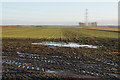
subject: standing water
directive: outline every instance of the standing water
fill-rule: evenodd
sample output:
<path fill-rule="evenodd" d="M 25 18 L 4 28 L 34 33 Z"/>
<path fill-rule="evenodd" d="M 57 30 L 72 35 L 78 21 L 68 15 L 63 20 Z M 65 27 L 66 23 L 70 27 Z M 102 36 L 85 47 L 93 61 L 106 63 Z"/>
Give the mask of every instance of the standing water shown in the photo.
<path fill-rule="evenodd" d="M 76 48 L 80 47 L 93 48 L 98 48 L 98 46 L 88 45 L 82 45 L 77 43 L 73 43 L 71 42 L 67 44 L 68 43 L 60 42 L 43 42 L 39 43 L 31 43 L 34 45 L 40 44 L 41 45 L 45 45 L 52 46 L 63 47 L 67 47 Z"/>

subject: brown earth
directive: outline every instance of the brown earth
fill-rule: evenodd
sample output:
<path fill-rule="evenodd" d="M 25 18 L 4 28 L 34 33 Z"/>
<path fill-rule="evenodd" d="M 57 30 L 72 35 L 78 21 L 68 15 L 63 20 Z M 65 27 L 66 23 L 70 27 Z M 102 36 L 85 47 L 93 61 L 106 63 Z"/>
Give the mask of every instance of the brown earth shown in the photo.
<path fill-rule="evenodd" d="M 119 28 L 87 28 L 90 29 L 101 30 L 113 31 L 120 31 Z"/>

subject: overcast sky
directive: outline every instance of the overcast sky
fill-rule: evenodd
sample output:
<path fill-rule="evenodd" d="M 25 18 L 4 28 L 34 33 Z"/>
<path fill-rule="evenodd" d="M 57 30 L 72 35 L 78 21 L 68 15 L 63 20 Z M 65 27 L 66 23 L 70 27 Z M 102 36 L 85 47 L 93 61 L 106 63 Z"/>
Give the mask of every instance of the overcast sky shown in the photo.
<path fill-rule="evenodd" d="M 78 25 L 78 22 L 84 22 L 85 20 L 85 10 L 87 7 L 88 11 L 88 21 L 91 22 L 97 21 L 99 25 L 117 25 L 118 19 L 118 3 L 116 2 L 3 2 L 2 5 L 2 23 L 5 24 L 42 24 L 42 25 L 46 24 L 50 25 L 49 24 L 53 25 L 53 24 L 57 25 L 61 24 L 70 25 Z"/>

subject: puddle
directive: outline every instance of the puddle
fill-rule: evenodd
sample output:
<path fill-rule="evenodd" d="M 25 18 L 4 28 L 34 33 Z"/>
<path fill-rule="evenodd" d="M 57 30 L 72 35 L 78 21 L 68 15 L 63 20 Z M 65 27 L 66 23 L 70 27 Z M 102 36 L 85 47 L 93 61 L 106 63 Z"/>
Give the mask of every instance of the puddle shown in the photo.
<path fill-rule="evenodd" d="M 21 57 L 23 57 L 23 55 L 18 55 Z"/>
<path fill-rule="evenodd" d="M 83 73 L 86 73 L 85 69 L 84 71 L 83 69 Z"/>
<path fill-rule="evenodd" d="M 25 66 L 22 67 L 25 68 Z"/>
<path fill-rule="evenodd" d="M 51 61 L 48 61 L 49 64 Z"/>
<path fill-rule="evenodd" d="M 43 69 L 42 67 L 42 71 L 45 71 L 44 67 Z"/>
<path fill-rule="evenodd" d="M 47 59 L 47 57 L 44 58 Z"/>
<path fill-rule="evenodd" d="M 18 63 L 19 62 L 14 63 L 17 65 Z"/>
<path fill-rule="evenodd" d="M 99 74 L 100 73 L 96 73 L 97 77 Z"/>
<path fill-rule="evenodd" d="M 88 74 L 91 72 L 87 71 Z"/>
<path fill-rule="evenodd" d="M 23 54 L 21 52 L 17 52 L 17 54 Z"/>
<path fill-rule="evenodd" d="M 67 64 L 70 65 L 69 61 Z"/>
<path fill-rule="evenodd" d="M 91 72 L 92 76 L 94 73 L 95 72 Z"/>
<path fill-rule="evenodd" d="M 21 66 L 22 65 L 17 66 L 20 68 Z"/>
<path fill-rule="evenodd" d="M 77 71 L 77 69 L 74 70 Z"/>
<path fill-rule="evenodd" d="M 40 70 L 38 66 L 37 69 L 38 70 Z"/>
<path fill-rule="evenodd" d="M 78 48 L 79 47 L 92 48 L 98 48 L 98 46 L 88 45 L 82 45 L 75 43 L 71 43 L 73 42 L 66 44 L 68 43 L 60 42 L 43 42 L 41 43 L 31 43 L 34 45 L 40 44 L 41 45 L 47 45 L 52 46 L 65 47 Z"/>
<path fill-rule="evenodd" d="M 64 71 L 54 71 L 48 70 L 45 72 L 50 73 L 57 73 L 55 74 L 59 73 L 62 73 Z"/>
<path fill-rule="evenodd" d="M 19 62 L 19 64 L 23 64 L 21 63 Z"/>
<path fill-rule="evenodd" d="M 27 66 L 27 69 L 29 69 L 29 66 Z"/>
<path fill-rule="evenodd" d="M 56 71 L 52 71 L 49 70 L 45 72 L 49 73 L 58 73 Z"/>
<path fill-rule="evenodd" d="M 31 68 L 34 69 L 34 67 Z"/>
<path fill-rule="evenodd" d="M 14 61 L 11 63 L 14 64 L 16 62 Z"/>

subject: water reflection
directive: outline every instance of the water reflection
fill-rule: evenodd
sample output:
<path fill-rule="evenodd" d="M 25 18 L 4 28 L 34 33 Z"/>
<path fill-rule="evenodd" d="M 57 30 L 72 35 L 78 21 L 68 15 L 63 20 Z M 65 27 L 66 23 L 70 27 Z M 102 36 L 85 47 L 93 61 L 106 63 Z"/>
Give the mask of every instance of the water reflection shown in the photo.
<path fill-rule="evenodd" d="M 88 45 L 82 45 L 77 43 L 73 43 L 71 42 L 67 44 L 68 43 L 60 42 L 43 42 L 39 43 L 31 43 L 34 45 L 40 44 L 41 45 L 47 45 L 52 46 L 63 47 L 67 47 L 76 48 L 80 47 L 91 48 L 98 48 L 98 46 Z"/>
<path fill-rule="evenodd" d="M 42 71 L 45 71 L 44 67 L 43 69 L 42 67 Z"/>
<path fill-rule="evenodd" d="M 54 73 L 58 74 L 63 73 L 63 71 L 59 71 L 49 70 L 49 69 L 45 72 L 50 73 Z"/>

